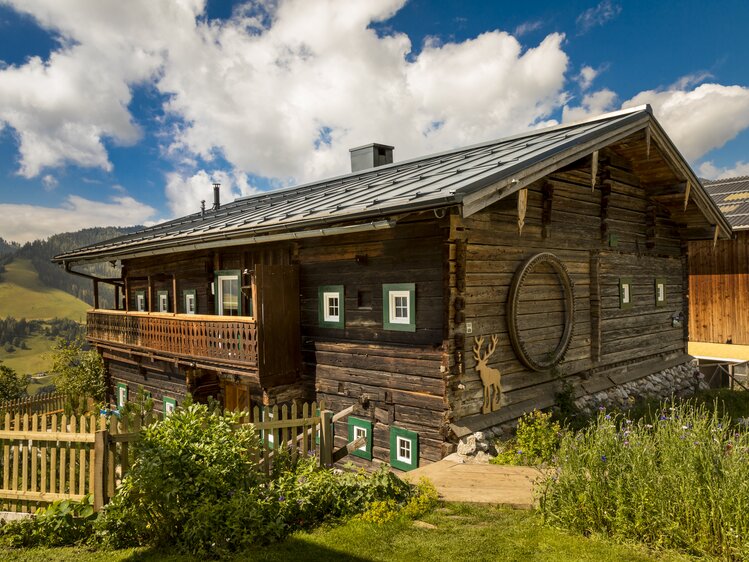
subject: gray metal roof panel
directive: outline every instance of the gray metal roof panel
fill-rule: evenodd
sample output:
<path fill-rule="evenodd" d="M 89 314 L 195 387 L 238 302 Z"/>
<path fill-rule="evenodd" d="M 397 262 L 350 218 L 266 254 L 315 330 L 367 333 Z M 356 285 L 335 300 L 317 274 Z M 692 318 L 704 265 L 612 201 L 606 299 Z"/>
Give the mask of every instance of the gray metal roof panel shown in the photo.
<path fill-rule="evenodd" d="M 648 109 L 638 108 L 607 115 L 588 122 L 535 130 L 516 136 L 379 167 L 329 179 L 240 198 L 212 210 L 176 219 L 133 233 L 57 256 L 57 260 L 103 258 L 113 252 L 135 247 L 146 249 L 151 245 L 190 243 L 212 236 L 251 235 L 279 228 L 290 230 L 304 229 L 314 222 L 332 224 L 363 218 L 375 218 L 392 213 L 458 203 L 464 194 L 471 193 L 503 178 L 510 177 L 537 162 L 561 152 L 607 129 L 615 129 L 642 116 Z"/>
<path fill-rule="evenodd" d="M 741 176 L 739 177 L 727 178 L 715 180 L 702 180 L 703 185 L 710 196 L 735 230 L 744 230 L 749 229 L 749 176 Z"/>

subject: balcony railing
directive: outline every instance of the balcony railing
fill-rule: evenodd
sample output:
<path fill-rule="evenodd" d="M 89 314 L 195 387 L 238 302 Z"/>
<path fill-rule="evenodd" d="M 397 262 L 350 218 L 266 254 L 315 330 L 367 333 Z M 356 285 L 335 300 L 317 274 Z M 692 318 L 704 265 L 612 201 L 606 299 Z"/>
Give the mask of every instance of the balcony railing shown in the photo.
<path fill-rule="evenodd" d="M 258 336 L 256 320 L 250 317 L 232 317 L 178 314 L 146 313 L 103 310 L 88 311 L 87 322 L 87 335 L 90 340 L 105 343 L 110 343 L 197 360 L 210 360 L 220 363 L 240 364 L 244 367 L 258 368 Z"/>

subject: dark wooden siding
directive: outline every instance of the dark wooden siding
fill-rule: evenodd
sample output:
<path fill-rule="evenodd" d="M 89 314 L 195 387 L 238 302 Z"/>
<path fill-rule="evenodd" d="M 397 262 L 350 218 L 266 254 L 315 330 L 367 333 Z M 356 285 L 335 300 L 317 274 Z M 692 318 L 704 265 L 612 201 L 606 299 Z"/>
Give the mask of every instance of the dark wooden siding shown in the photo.
<path fill-rule="evenodd" d="M 712 241 L 697 241 L 689 243 L 690 310 L 690 341 L 726 344 L 727 343 L 749 345 L 749 231 L 737 232 L 736 240 L 719 240 L 714 248 Z"/>

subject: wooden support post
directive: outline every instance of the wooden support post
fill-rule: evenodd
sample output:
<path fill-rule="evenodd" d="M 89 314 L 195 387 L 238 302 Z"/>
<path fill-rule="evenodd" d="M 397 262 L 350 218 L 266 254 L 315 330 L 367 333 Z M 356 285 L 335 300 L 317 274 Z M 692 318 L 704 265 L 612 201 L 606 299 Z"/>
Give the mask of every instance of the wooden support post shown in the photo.
<path fill-rule="evenodd" d="M 716 224 L 714 228 L 713 248 L 715 248 L 717 244 L 718 239 L 720 232 L 719 226 Z"/>
<path fill-rule="evenodd" d="M 153 281 L 152 276 L 149 275 L 147 278 L 147 282 L 148 286 L 147 295 L 146 294 L 147 299 L 146 308 L 147 312 L 153 312 L 153 305 L 152 307 L 153 300 Z"/>
<path fill-rule="evenodd" d="M 126 277 L 124 279 L 124 283 L 125 311 L 129 313 L 130 307 L 129 309 L 130 304 L 129 299 L 129 289 L 128 278 Z"/>
<path fill-rule="evenodd" d="M 114 310 L 119 310 L 120 308 L 120 286 L 116 284 L 114 286 Z"/>
<path fill-rule="evenodd" d="M 691 182 L 687 179 L 684 200 L 684 211 L 686 211 L 688 205 L 691 188 Z"/>
<path fill-rule="evenodd" d="M 543 200 L 542 205 L 542 238 L 547 239 L 550 235 L 550 231 L 553 201 L 554 187 L 550 182 L 545 182 L 542 189 Z"/>
<path fill-rule="evenodd" d="M 173 308 L 172 312 L 176 314 L 178 311 L 178 306 L 177 283 L 177 279 L 176 274 L 173 274 L 172 279 L 173 304 Z"/>
<path fill-rule="evenodd" d="M 595 188 L 598 172 L 599 151 L 595 150 L 592 154 L 591 167 L 591 187 L 592 191 Z"/>
<path fill-rule="evenodd" d="M 646 129 L 646 159 L 650 158 L 651 136 L 651 130 L 649 125 Z"/>
<path fill-rule="evenodd" d="M 94 308 L 99 310 L 99 284 L 97 279 L 92 279 L 93 283 Z"/>
<path fill-rule="evenodd" d="M 94 453 L 95 460 L 93 489 L 94 499 L 94 511 L 99 512 L 107 502 L 107 487 L 108 465 L 107 461 L 108 443 L 108 433 L 105 429 L 95 432 Z"/>
<path fill-rule="evenodd" d="M 332 425 L 333 412 L 329 410 L 324 410 L 321 412 L 320 443 L 320 463 L 321 467 L 326 468 L 332 467 L 333 461 L 333 437 L 331 423 Z"/>

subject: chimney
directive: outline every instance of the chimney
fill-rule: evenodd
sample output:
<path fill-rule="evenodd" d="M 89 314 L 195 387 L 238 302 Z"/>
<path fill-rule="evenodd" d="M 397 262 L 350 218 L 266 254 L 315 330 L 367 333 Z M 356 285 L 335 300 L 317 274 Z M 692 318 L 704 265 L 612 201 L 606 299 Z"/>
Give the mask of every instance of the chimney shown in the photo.
<path fill-rule="evenodd" d="M 220 207 L 220 183 L 213 183 L 214 199 L 213 210 L 218 210 Z"/>
<path fill-rule="evenodd" d="M 350 148 L 351 166 L 351 171 L 356 172 L 392 163 L 393 161 L 393 151 L 395 147 L 376 143 L 371 144 L 351 149 Z"/>

